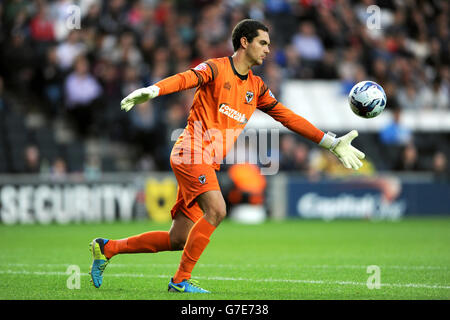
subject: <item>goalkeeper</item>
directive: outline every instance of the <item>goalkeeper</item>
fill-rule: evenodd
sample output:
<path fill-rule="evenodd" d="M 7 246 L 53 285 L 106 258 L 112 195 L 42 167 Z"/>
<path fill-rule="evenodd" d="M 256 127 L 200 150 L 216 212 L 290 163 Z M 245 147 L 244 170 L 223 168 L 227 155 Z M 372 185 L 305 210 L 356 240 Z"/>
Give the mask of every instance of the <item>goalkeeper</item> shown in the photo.
<path fill-rule="evenodd" d="M 228 151 L 233 145 L 254 111 L 258 109 L 269 115 L 289 129 L 327 149 L 334 153 L 346 168 L 359 169 L 362 165 L 361 160 L 365 155 L 351 145 L 352 140 L 359 134 L 354 130 L 338 139 L 332 133 L 324 133 L 302 117 L 294 113 L 277 100 L 260 77 L 253 75 L 251 68 L 256 65 L 261 65 L 269 52 L 270 40 L 267 27 L 257 20 L 245 19 L 236 25 L 232 33 L 232 41 L 235 53 L 231 56 L 207 60 L 194 68 L 162 80 L 149 87 L 136 90 L 122 100 L 121 108 L 126 111 L 130 111 L 134 105 L 142 103 L 150 99 L 195 87 L 196 91 L 185 129 L 176 142 L 170 156 L 170 163 L 178 183 L 177 200 L 171 212 L 173 222 L 169 231 L 152 231 L 118 240 L 99 238 L 94 239 L 91 244 L 93 259 L 90 274 L 95 287 L 100 287 L 103 280 L 103 271 L 113 256 L 126 253 L 152 253 L 164 251 L 182 250 L 181 260 L 178 268 L 168 284 L 168 290 L 175 292 L 192 292 L 205 293 L 209 292 L 198 285 L 191 277 L 192 272 L 202 253 L 206 248 L 214 231 L 226 215 L 226 207 L 215 172 L 220 169 L 220 163 Z"/>

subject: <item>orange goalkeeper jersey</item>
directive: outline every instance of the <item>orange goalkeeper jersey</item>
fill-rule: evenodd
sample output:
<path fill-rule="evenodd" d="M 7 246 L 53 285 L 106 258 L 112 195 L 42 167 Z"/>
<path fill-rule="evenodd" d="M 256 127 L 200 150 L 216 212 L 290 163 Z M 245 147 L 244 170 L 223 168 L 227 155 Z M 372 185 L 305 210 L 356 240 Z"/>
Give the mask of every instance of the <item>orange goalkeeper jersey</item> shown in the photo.
<path fill-rule="evenodd" d="M 185 129 L 176 142 L 171 155 L 177 154 L 184 159 L 196 163 L 212 164 L 217 171 L 220 167 L 220 163 L 232 146 L 254 112 L 257 108 L 268 114 L 288 128 L 313 141 L 319 143 L 324 134 L 305 119 L 297 115 L 277 101 L 275 97 L 260 77 L 253 75 L 251 69 L 245 77 L 236 71 L 231 57 L 223 57 L 208 60 L 189 70 L 164 79 L 155 84 L 160 88 L 160 95 L 168 94 L 191 88 L 197 87 Z"/>

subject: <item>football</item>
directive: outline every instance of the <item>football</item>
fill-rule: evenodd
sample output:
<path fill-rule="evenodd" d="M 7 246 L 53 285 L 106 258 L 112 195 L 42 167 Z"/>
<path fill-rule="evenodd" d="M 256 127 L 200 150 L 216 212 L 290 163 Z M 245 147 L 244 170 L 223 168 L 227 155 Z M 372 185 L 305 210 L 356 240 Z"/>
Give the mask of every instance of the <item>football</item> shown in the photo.
<path fill-rule="evenodd" d="M 379 115 L 385 108 L 387 101 L 386 95 L 383 88 L 378 84 L 372 81 L 361 81 L 354 86 L 351 90 L 348 97 L 350 107 L 353 112 L 357 115 L 364 118 L 373 118 Z"/>

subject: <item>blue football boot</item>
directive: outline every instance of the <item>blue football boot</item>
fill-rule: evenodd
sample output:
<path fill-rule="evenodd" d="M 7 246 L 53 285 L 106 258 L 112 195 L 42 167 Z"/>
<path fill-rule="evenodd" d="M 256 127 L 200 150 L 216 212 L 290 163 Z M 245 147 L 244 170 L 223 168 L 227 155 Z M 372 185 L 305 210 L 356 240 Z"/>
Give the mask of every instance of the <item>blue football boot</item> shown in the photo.
<path fill-rule="evenodd" d="M 185 280 L 179 283 L 174 283 L 172 278 L 169 283 L 168 287 L 168 291 L 170 292 L 189 293 L 210 293 L 210 292 L 200 287 L 197 281 L 191 279 Z"/>
<path fill-rule="evenodd" d="M 89 273 L 91 277 L 91 281 L 96 288 L 99 288 L 102 284 L 103 277 L 103 273 L 105 269 L 109 262 L 109 261 L 104 254 L 104 245 L 110 240 L 101 238 L 96 238 L 89 244 L 93 257 L 93 262 L 90 268 L 90 272 Z"/>

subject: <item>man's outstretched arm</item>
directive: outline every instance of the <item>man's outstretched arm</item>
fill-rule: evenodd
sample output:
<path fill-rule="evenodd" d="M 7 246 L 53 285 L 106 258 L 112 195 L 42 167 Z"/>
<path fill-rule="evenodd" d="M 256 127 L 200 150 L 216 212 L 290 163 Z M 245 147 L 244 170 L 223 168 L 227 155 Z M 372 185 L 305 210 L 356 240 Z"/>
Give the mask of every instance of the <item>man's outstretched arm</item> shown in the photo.
<path fill-rule="evenodd" d="M 214 80 L 217 75 L 217 68 L 212 61 L 209 60 L 200 64 L 196 67 L 166 78 L 148 87 L 137 89 L 131 93 L 121 101 L 121 109 L 127 111 L 131 110 L 134 105 L 142 103 L 150 99 L 156 98 L 158 96 L 164 95 L 189 89 L 202 85 Z"/>
<path fill-rule="evenodd" d="M 362 165 L 361 159 L 365 157 L 364 153 L 360 151 L 351 145 L 352 140 L 358 136 L 358 132 L 354 130 L 341 137 L 337 138 L 331 133 L 325 133 L 316 127 L 304 118 L 296 114 L 282 104 L 278 102 L 267 108 L 259 108 L 263 111 L 292 131 L 297 133 L 308 139 L 329 150 L 336 155 L 346 168 L 352 168 L 357 171 Z"/>
<path fill-rule="evenodd" d="M 197 73 L 192 70 L 188 70 L 184 72 L 182 72 L 164 79 L 151 86 L 142 88 L 135 90 L 126 97 L 121 101 L 121 109 L 127 111 L 131 110 L 134 105 L 142 103 L 150 99 L 156 98 L 157 96 L 164 95 L 192 88 L 198 86 L 200 83 L 200 79 Z"/>

